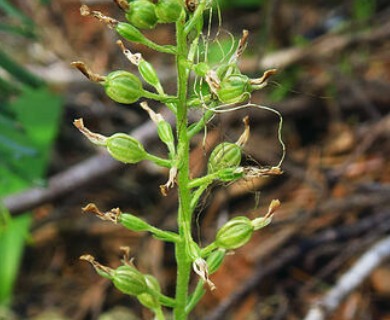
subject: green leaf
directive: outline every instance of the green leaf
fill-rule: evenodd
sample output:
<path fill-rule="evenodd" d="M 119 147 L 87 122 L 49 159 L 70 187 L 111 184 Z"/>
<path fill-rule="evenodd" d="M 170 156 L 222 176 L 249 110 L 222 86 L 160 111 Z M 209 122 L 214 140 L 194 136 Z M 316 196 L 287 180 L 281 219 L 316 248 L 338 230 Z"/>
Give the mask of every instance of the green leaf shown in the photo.
<path fill-rule="evenodd" d="M 12 219 L 9 217 L 9 213 L 4 209 L 0 209 L 0 250 L 1 254 L 0 273 L 0 305 L 8 305 L 10 302 L 12 294 L 12 290 L 17 276 L 23 252 L 25 241 L 29 233 L 29 227 L 32 219 L 30 214 L 24 214 Z"/>
<path fill-rule="evenodd" d="M 58 125 L 61 113 L 61 98 L 51 92 L 45 86 L 37 89 L 24 88 L 18 98 L 7 105 L 2 106 L 2 115 L 0 115 L 0 197 L 22 190 L 43 179 L 48 162 L 51 147 L 58 130 Z M 13 288 L 18 272 L 28 231 L 33 217 L 27 213 L 12 219 L 7 211 L 0 207 L 0 249 L 2 261 L 0 265 L 0 304 L 6 305 L 10 303 Z"/>
<path fill-rule="evenodd" d="M 13 125 L 9 124 L 0 126 L 0 195 L 7 194 L 18 191 L 24 187 L 39 182 L 44 176 L 50 153 L 50 147 L 57 133 L 58 121 L 61 114 L 61 99 L 46 88 L 34 89 L 24 89 L 22 95 L 9 106 L 9 110 L 14 114 L 16 121 Z M 6 121 L 0 118 L 0 124 Z"/>

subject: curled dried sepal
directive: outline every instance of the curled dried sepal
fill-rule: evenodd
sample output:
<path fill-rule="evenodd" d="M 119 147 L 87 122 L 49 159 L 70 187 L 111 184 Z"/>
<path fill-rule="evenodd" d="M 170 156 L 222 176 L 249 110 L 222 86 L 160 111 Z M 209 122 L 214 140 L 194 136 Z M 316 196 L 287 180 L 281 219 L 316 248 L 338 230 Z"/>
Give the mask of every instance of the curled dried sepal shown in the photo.
<path fill-rule="evenodd" d="M 244 167 L 243 170 L 245 178 L 250 178 L 248 179 L 255 178 L 268 176 L 277 175 L 281 175 L 283 172 L 280 167 L 276 166 L 277 167 L 254 167 L 250 166 L 252 167 Z"/>
<path fill-rule="evenodd" d="M 80 260 L 83 260 L 89 262 L 93 267 L 98 274 L 103 277 L 108 279 L 112 280 L 114 273 L 115 270 L 111 268 L 105 266 L 96 261 L 94 257 L 91 255 L 87 254 L 79 257 Z"/>
<path fill-rule="evenodd" d="M 243 122 L 245 126 L 244 132 L 241 135 L 237 141 L 236 144 L 237 145 L 240 147 L 244 146 L 247 142 L 249 138 L 250 132 L 249 118 L 247 115 L 243 120 Z"/>
<path fill-rule="evenodd" d="M 268 82 L 268 79 L 273 75 L 277 73 L 277 69 L 268 69 L 270 70 L 266 70 L 263 74 L 262 77 L 255 79 L 251 79 L 249 82 L 253 89 L 256 90 L 260 89 L 266 86 Z"/>
<path fill-rule="evenodd" d="M 129 4 L 127 0 L 114 0 L 115 4 L 121 9 L 125 11 L 128 11 L 129 7 Z"/>
<path fill-rule="evenodd" d="M 199 0 L 186 0 L 185 3 L 187 10 L 192 13 L 195 11 L 198 6 L 199 2 Z"/>
<path fill-rule="evenodd" d="M 231 58 L 229 62 L 232 63 L 237 63 L 238 60 L 242 55 L 246 48 L 249 35 L 249 31 L 244 29 L 242 33 L 242 36 L 239 42 L 239 44 L 234 54 Z"/>
<path fill-rule="evenodd" d="M 146 101 L 144 101 L 140 103 L 140 106 L 146 111 L 153 122 L 154 122 L 157 126 L 160 122 L 165 121 L 161 114 L 157 113 L 156 113 L 151 109 Z"/>
<path fill-rule="evenodd" d="M 83 212 L 95 214 L 96 216 L 102 220 L 106 221 L 110 221 L 116 224 L 118 222 L 118 218 L 121 213 L 120 209 L 119 208 L 113 209 L 112 210 L 107 212 L 102 212 L 94 203 L 90 203 L 83 207 L 82 210 Z"/>
<path fill-rule="evenodd" d="M 143 59 L 141 53 L 137 53 L 133 54 L 128 48 L 126 48 L 121 40 L 117 40 L 117 45 L 119 46 L 123 53 L 130 62 L 135 65 L 138 66 L 141 60 Z"/>
<path fill-rule="evenodd" d="M 160 191 L 163 196 L 167 196 L 170 189 L 172 189 L 174 186 L 175 185 L 178 172 L 178 170 L 176 167 L 172 167 L 169 171 L 169 177 L 167 183 L 163 185 L 160 185 Z"/>
<path fill-rule="evenodd" d="M 94 144 L 97 145 L 102 146 L 106 146 L 107 142 L 107 138 L 103 135 L 92 132 L 84 126 L 83 120 L 84 119 L 80 118 L 79 119 L 75 119 L 73 123 L 76 128 L 89 140 Z"/>
<path fill-rule="evenodd" d="M 203 259 L 201 258 L 197 258 L 193 263 L 193 269 L 196 274 L 209 286 L 210 290 L 214 290 L 217 288 L 216 287 L 213 282 L 209 279 L 209 274 L 207 262 Z"/>
<path fill-rule="evenodd" d="M 273 216 L 275 212 L 281 205 L 280 201 L 277 199 L 273 199 L 270 204 L 267 212 L 265 216 L 264 217 L 260 217 L 253 220 L 252 219 L 252 224 L 254 227 L 255 231 L 260 229 L 266 226 L 271 223 L 272 219 Z"/>
<path fill-rule="evenodd" d="M 76 62 L 72 62 L 71 65 L 72 66 L 76 68 L 85 76 L 90 80 L 96 82 L 104 82 L 106 78 L 107 77 L 102 76 L 91 71 L 92 70 L 88 67 L 87 67 L 85 63 L 81 61 L 74 61 Z"/>
<path fill-rule="evenodd" d="M 80 8 L 80 14 L 83 16 L 92 16 L 94 17 L 101 22 L 105 23 L 106 24 L 111 28 L 115 28 L 119 22 L 116 20 L 110 17 L 103 15 L 100 11 L 96 11 L 92 10 L 86 5 L 82 5 Z"/>

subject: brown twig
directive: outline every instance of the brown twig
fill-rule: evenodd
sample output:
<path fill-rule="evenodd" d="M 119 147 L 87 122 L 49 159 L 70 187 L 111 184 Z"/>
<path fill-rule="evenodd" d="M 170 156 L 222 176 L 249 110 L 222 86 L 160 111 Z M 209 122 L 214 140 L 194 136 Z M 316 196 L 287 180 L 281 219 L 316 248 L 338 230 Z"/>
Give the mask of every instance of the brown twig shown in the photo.
<path fill-rule="evenodd" d="M 258 287 L 260 281 L 271 274 L 275 272 L 287 264 L 301 256 L 308 251 L 323 244 L 355 236 L 380 225 L 382 232 L 390 230 L 390 211 L 388 210 L 368 217 L 351 226 L 345 226 L 331 230 L 326 230 L 310 238 L 303 240 L 297 244 L 292 244 L 277 254 L 275 259 L 266 264 L 259 260 L 259 267 L 254 269 L 256 271 L 242 286 L 226 299 L 205 318 L 205 320 L 215 320 L 224 319 L 226 314 L 232 307 L 237 305 L 241 301 L 251 292 Z"/>
<path fill-rule="evenodd" d="M 340 278 L 335 286 L 319 301 L 310 309 L 305 318 L 305 320 L 324 320 L 328 314 L 332 313 L 341 303 L 345 298 L 348 295 L 366 279 L 377 266 L 378 266 L 386 259 L 390 256 L 390 235 L 377 243 L 365 252 L 347 272 Z"/>

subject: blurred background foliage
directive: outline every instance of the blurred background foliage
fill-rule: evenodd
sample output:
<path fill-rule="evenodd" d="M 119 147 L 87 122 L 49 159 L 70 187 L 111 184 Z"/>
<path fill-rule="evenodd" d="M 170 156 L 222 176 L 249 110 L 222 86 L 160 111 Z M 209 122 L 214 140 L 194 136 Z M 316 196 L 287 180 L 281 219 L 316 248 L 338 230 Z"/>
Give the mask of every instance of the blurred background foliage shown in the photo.
<path fill-rule="evenodd" d="M 47 167 L 50 161 L 50 151 L 57 133 L 60 120 L 62 105 L 61 97 L 48 88 L 44 80 L 27 70 L 23 65 L 23 61 L 18 61 L 12 58 L 12 49 L 5 46 L 6 41 L 2 41 L 0 53 L 0 198 L 36 185 L 44 185 Z M 6 208 L 2 208 L 0 223 L 0 251 L 3 259 L 0 265 L 0 305 L 11 303 L 12 289 L 18 272 L 23 252 L 24 244 L 27 239 L 31 221 L 31 217 L 29 213 L 13 218 L 9 215 Z M 5 0 L 0 0 L 0 9 L 3 13 L 3 18 L 0 24 L 0 32 L 6 37 L 19 37 L 25 39 L 27 43 L 38 40 L 36 35 L 34 22 L 13 4 Z"/>

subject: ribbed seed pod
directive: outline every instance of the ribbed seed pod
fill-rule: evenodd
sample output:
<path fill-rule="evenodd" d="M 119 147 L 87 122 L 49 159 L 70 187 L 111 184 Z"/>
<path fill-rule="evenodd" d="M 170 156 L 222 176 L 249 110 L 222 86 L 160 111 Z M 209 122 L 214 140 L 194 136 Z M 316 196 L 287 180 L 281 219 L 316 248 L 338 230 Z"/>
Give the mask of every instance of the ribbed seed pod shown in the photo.
<path fill-rule="evenodd" d="M 138 77 L 131 73 L 126 71 L 119 70 L 110 73 L 106 78 L 104 82 L 105 90 L 107 95 L 113 100 L 120 103 L 129 104 L 133 103 L 143 96 L 143 91 L 142 84 Z"/>
<path fill-rule="evenodd" d="M 217 94 L 219 99 L 222 103 L 238 103 L 243 102 L 248 99 L 251 91 L 251 88 L 249 84 L 249 79 L 247 76 L 240 74 L 233 74 L 226 77 L 220 82 L 220 86 L 217 90 Z"/>
<path fill-rule="evenodd" d="M 129 5 L 129 9 L 126 13 L 126 19 L 133 25 L 138 28 L 143 29 L 153 29 L 157 22 L 157 18 L 155 10 L 155 4 L 147 0 L 133 0 Z"/>
<path fill-rule="evenodd" d="M 158 22 L 163 23 L 172 23 L 177 21 L 180 17 L 183 10 L 183 6 L 181 1 L 179 0 L 159 0 L 157 4 L 156 5 L 156 13 L 158 20 Z"/>
<path fill-rule="evenodd" d="M 224 259 L 226 252 L 226 250 L 224 249 L 217 249 L 210 254 L 206 261 L 207 261 L 208 268 L 209 274 L 213 274 L 214 273 L 218 270 L 222 263 Z"/>
<path fill-rule="evenodd" d="M 131 295 L 137 296 L 146 292 L 147 290 L 147 285 L 144 273 L 143 274 L 134 267 L 127 265 L 122 265 L 115 270 L 113 274 L 112 279 L 114 285 L 117 289 L 126 294 Z"/>
<path fill-rule="evenodd" d="M 138 140 L 126 134 L 122 133 L 117 133 L 107 138 L 106 145 L 108 151 L 111 155 L 115 159 L 124 163 L 137 163 L 145 159 L 147 154 L 142 145 Z"/>
<path fill-rule="evenodd" d="M 251 238 L 254 231 L 254 228 L 250 219 L 244 216 L 236 217 L 229 221 L 219 229 L 217 233 L 215 242 L 218 247 L 229 250 L 230 249 L 235 249 L 240 247 L 247 243 Z"/>
<path fill-rule="evenodd" d="M 115 29 L 118 33 L 120 35 L 124 38 L 130 41 L 135 42 L 141 43 L 145 41 L 145 37 L 144 36 L 137 28 L 130 24 L 129 23 L 119 22 L 115 27 Z"/>
<path fill-rule="evenodd" d="M 223 169 L 230 168 L 234 168 L 238 167 L 241 161 L 241 148 L 236 144 L 228 142 L 223 142 L 215 147 L 211 154 L 209 158 L 208 165 L 208 173 L 213 173 Z"/>
<path fill-rule="evenodd" d="M 131 214 L 125 213 L 121 213 L 118 217 L 118 222 L 126 228 L 133 231 L 137 232 L 146 231 L 150 230 L 150 226 L 148 223 L 141 219 Z"/>

